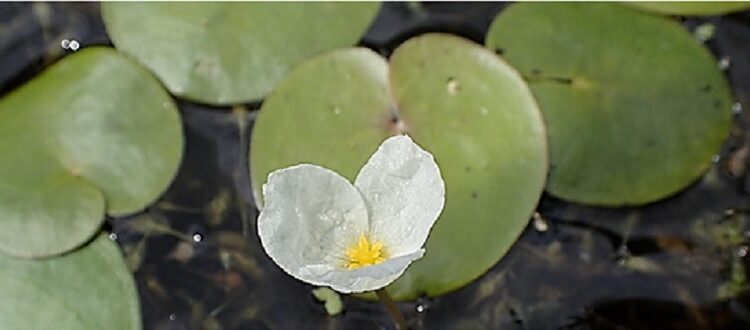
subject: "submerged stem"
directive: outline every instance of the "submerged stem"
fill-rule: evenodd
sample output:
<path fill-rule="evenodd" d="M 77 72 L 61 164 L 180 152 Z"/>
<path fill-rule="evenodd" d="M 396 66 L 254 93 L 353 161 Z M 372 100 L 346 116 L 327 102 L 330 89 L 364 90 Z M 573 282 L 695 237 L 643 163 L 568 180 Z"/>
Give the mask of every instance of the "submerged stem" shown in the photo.
<path fill-rule="evenodd" d="M 403 330 L 407 329 L 406 321 L 403 315 L 389 295 L 384 288 L 382 288 L 375 291 L 375 292 L 381 303 L 385 306 L 387 311 L 396 323 L 397 329 Z"/>

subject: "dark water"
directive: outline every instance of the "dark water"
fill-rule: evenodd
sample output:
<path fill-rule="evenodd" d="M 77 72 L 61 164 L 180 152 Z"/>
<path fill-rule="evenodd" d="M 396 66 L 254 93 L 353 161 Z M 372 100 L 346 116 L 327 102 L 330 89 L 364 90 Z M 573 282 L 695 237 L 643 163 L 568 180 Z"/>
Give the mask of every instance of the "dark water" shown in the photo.
<path fill-rule="evenodd" d="M 716 26 L 715 37 L 706 44 L 728 67 L 726 71 L 738 102 L 735 128 L 711 171 L 689 189 L 669 199 L 639 208 L 604 209 L 579 206 L 544 196 L 533 219 L 509 254 L 483 277 L 463 289 L 441 297 L 399 304 L 413 329 L 750 329 L 750 256 L 750 176 L 747 171 L 750 154 L 750 116 L 740 108 L 750 108 L 750 12 L 726 16 L 682 20 L 689 31 L 706 22 Z M 312 287 L 299 282 L 282 272 L 264 255 L 254 231 L 257 211 L 252 202 L 246 161 L 249 138 L 259 103 L 229 108 L 214 108 L 180 101 L 188 148 L 179 175 L 167 193 L 144 213 L 124 218 L 109 219 L 106 227 L 121 246 L 138 282 L 146 329 L 393 329 L 392 322 L 381 305 L 344 296 L 344 314 L 331 318 L 311 294 Z M 10 91 L 68 53 L 59 46 L 62 39 L 75 39 L 83 46 L 110 44 L 102 25 L 96 4 L 54 3 L 0 3 L 0 94 Z M 388 2 L 361 43 L 387 56 L 401 41 L 425 32 L 441 31 L 457 34 L 481 43 L 488 26 L 505 4 L 487 3 L 445 3 L 417 5 Z"/>

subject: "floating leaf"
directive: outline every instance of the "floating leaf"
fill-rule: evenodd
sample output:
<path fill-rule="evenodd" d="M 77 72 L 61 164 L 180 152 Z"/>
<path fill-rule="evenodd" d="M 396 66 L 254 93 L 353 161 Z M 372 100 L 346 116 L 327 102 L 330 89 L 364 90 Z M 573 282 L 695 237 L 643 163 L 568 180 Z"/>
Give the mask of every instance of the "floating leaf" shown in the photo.
<path fill-rule="evenodd" d="M 99 235 L 94 241 L 79 249 L 59 257 L 40 259 L 19 259 L 0 254 L 0 294 L 3 298 L 0 302 L 0 329 L 11 329 L 98 330 L 102 329 L 123 330 L 134 330 L 141 329 L 140 309 L 135 284 L 117 247 L 104 235 Z"/>
<path fill-rule="evenodd" d="M 678 2 L 654 2 L 646 1 L 642 2 L 623 2 L 623 4 L 642 10 L 655 13 L 669 15 L 695 16 L 704 15 L 720 15 L 750 9 L 750 2 L 734 2 L 712 1 Z"/>
<path fill-rule="evenodd" d="M 510 5 L 493 23 L 487 37 L 487 45 L 499 52 L 520 71 L 530 84 L 544 114 L 549 136 L 551 165 L 547 190 L 552 194 L 565 199 L 588 204 L 616 206 L 651 202 L 678 192 L 697 179 L 710 165 L 712 156 L 718 152 L 731 124 L 731 97 L 727 83 L 710 53 L 677 23 L 669 19 L 641 13 L 616 4 L 541 4 L 526 3 Z"/>
<path fill-rule="evenodd" d="M 396 299 L 413 299 L 423 293 L 434 296 L 459 288 L 481 275 L 504 255 L 524 228 L 543 188 L 547 167 L 545 134 L 541 117 L 529 90 L 519 75 L 493 53 L 464 39 L 442 34 L 429 34 L 409 40 L 394 52 L 389 66 L 383 58 L 366 49 L 348 49 L 335 51 L 309 60 L 293 70 L 264 103 L 254 128 L 251 143 L 250 166 L 256 200 L 260 203 L 260 188 L 270 171 L 299 163 L 313 163 L 332 169 L 352 180 L 371 154 L 386 137 L 403 132 L 407 133 L 420 145 L 433 154 L 442 171 L 446 186 L 446 205 L 427 242 L 425 257 L 414 263 L 400 279 L 387 288 Z"/>
<path fill-rule="evenodd" d="M 30 82 L 0 99 L 0 131 L 4 135 L 0 142 L 0 224 L 4 227 L 0 234 L 0 251 L 17 256 L 36 257 L 62 253 L 82 244 L 97 232 L 105 213 L 119 215 L 140 210 L 162 193 L 175 175 L 182 152 L 182 136 L 179 115 L 168 94 L 146 70 L 110 49 L 104 48 L 90 48 L 67 57 Z"/>
<path fill-rule="evenodd" d="M 380 6 L 376 3 L 221 3 L 112 3 L 102 4 L 102 16 L 110 36 L 117 48 L 132 56 L 154 71 L 172 93 L 191 100 L 213 104 L 229 104 L 245 102 L 262 98 L 284 77 L 291 67 L 310 56 L 331 49 L 353 45 L 358 41 L 374 18 Z"/>

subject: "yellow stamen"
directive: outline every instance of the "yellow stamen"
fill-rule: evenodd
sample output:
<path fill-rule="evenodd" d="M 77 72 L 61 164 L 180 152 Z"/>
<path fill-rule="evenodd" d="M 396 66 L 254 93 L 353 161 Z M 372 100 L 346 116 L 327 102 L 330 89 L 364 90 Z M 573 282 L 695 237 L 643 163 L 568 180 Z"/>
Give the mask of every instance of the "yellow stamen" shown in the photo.
<path fill-rule="evenodd" d="M 383 250 L 383 244 L 378 242 L 373 244 L 363 235 L 360 235 L 359 242 L 346 250 L 346 255 L 348 259 L 345 267 L 350 270 L 366 266 L 378 264 L 386 260 L 386 256 Z"/>

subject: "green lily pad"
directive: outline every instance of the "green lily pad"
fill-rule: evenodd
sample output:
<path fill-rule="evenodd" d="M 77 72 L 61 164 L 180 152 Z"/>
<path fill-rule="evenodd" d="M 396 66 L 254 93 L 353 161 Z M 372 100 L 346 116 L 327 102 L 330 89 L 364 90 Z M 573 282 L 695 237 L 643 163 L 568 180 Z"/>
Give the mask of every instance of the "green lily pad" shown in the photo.
<path fill-rule="evenodd" d="M 213 104 L 231 104 L 261 99 L 300 61 L 326 50 L 353 45 L 358 41 L 376 15 L 379 8 L 379 3 L 331 3 L 327 2 L 289 3 L 128 3 L 109 2 L 102 4 L 102 16 L 109 34 L 117 48 L 135 58 L 153 71 L 173 94 L 195 101 Z"/>
<path fill-rule="evenodd" d="M 90 330 L 110 329 L 115 330 L 134 330 L 141 329 L 141 322 L 139 302 L 135 284 L 117 247 L 104 235 L 100 235 L 94 241 L 78 250 L 59 257 L 40 259 L 19 259 L 0 254 L 0 294 L 3 298 L 0 302 L 0 329 L 27 329 Z"/>
<path fill-rule="evenodd" d="M 647 2 L 623 2 L 623 4 L 642 10 L 655 13 L 667 15 L 695 16 L 706 15 L 720 15 L 750 9 L 750 2 L 734 2 L 712 1 L 678 2 Z"/>
<path fill-rule="evenodd" d="M 472 281 L 494 265 L 508 250 L 526 225 L 543 189 L 547 166 L 546 140 L 542 119 L 530 92 L 521 77 L 495 54 L 467 40 L 444 34 L 428 34 L 410 40 L 397 49 L 388 63 L 377 54 L 362 48 L 335 51 L 305 62 L 292 71 L 264 103 L 253 129 L 250 152 L 251 173 L 256 200 L 260 204 L 260 189 L 270 171 L 299 163 L 312 163 L 330 168 L 353 180 L 361 167 L 386 137 L 403 132 L 433 154 L 442 171 L 446 186 L 446 206 L 427 240 L 425 257 L 414 263 L 401 278 L 387 288 L 396 300 L 413 299 L 422 294 L 436 296 L 456 289 Z"/>
<path fill-rule="evenodd" d="M 584 4 L 561 3 L 545 4 L 524 3 L 511 5 L 492 24 L 486 40 L 487 45 L 501 53 L 527 80 L 542 109 L 548 129 L 551 161 L 547 190 L 553 195 L 569 200 L 587 204 L 616 206 L 648 203 L 674 194 L 692 183 L 706 171 L 730 129 L 732 101 L 728 86 L 712 55 L 677 23 L 669 19 L 638 12 L 617 4 L 588 3 Z"/>
<path fill-rule="evenodd" d="M 140 210 L 159 196 L 166 188 L 176 173 L 182 153 L 183 142 L 179 115 L 170 97 L 155 78 L 143 68 L 109 48 L 89 48 L 63 59 L 30 82 L 0 99 L 0 132 L 4 132 L 0 144 L 0 226 L 0 251 L 11 255 L 29 257 L 47 256 L 62 253 L 82 244 L 97 232 L 105 214 L 120 215 Z"/>

